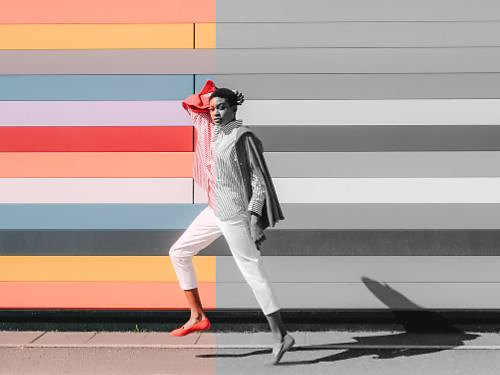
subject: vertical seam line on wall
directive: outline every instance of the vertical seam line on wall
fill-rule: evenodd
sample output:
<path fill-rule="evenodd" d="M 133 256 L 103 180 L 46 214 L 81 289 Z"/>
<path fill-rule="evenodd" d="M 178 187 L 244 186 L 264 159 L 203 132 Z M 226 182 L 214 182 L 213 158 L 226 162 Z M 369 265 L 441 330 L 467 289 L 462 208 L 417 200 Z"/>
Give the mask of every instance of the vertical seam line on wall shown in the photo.
<path fill-rule="evenodd" d="M 196 22 L 193 22 L 193 49 L 196 49 Z M 195 185 L 194 176 L 192 176 L 192 203 L 195 204 Z M 195 147 L 195 139 L 194 141 L 195 134 L 195 130 L 193 125 L 192 127 L 192 149 L 193 155 L 194 157 Z M 196 80 L 196 76 L 194 73 L 193 75 L 192 90 L 192 94 L 194 94 L 196 89 L 195 84 Z M 194 159 L 193 157 L 193 161 L 194 163 Z"/>
<path fill-rule="evenodd" d="M 196 23 L 193 23 L 193 49 L 196 49 Z"/>
<path fill-rule="evenodd" d="M 196 127 L 192 126 L 192 145 L 193 159 L 193 163 L 195 162 L 194 160 L 195 154 L 194 156 L 195 150 L 195 140 L 194 142 L 195 134 L 195 128 Z M 193 205 L 195 202 L 195 185 L 194 176 L 192 176 L 192 199 Z M 191 170 L 193 170 L 192 166 L 191 165 Z"/>
<path fill-rule="evenodd" d="M 196 127 L 192 126 L 192 144 L 193 160 L 193 164 L 194 162 L 195 142 L 195 128 Z M 194 176 L 192 176 L 192 201 L 194 205 L 195 203 L 195 185 Z M 192 89 L 192 94 L 196 94 L 196 74 L 193 74 Z"/>

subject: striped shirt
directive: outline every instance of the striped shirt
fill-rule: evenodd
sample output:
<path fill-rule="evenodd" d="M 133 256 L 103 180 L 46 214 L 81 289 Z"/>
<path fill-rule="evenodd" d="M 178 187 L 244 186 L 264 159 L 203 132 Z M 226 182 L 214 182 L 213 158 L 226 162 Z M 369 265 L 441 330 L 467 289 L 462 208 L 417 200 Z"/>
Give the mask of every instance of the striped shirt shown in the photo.
<path fill-rule="evenodd" d="M 244 184 L 237 158 L 235 146 L 236 142 L 237 128 L 242 125 L 242 120 L 234 120 L 223 126 L 216 126 L 211 120 L 209 112 L 193 111 L 188 108 L 188 112 L 196 129 L 197 137 L 195 148 L 195 161 L 193 165 L 193 175 L 196 183 L 207 192 L 208 204 L 214 211 L 215 215 L 221 220 L 228 219 L 238 214 L 248 211 L 261 215 L 265 197 L 265 188 L 255 173 L 251 170 L 252 197 L 247 198 Z"/>
<path fill-rule="evenodd" d="M 216 204 L 214 212 L 221 219 L 228 219 L 240 213 L 251 211 L 261 215 L 263 205 L 265 197 L 265 191 L 256 174 L 251 171 L 252 181 L 252 198 L 247 200 L 245 188 L 236 152 L 236 140 L 237 130 L 242 124 L 242 120 L 234 120 L 222 126 L 217 126 L 215 133 L 215 160 L 216 182 L 213 191 Z"/>

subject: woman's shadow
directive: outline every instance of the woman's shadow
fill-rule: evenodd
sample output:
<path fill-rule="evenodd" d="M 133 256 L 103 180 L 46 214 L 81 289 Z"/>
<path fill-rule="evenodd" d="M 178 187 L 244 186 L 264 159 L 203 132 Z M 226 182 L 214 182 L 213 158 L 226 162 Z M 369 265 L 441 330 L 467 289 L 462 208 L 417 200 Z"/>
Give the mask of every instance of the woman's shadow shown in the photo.
<path fill-rule="evenodd" d="M 332 362 L 366 356 L 371 356 L 378 359 L 390 359 L 398 357 L 412 356 L 448 350 L 463 345 L 465 341 L 476 339 L 480 335 L 468 334 L 456 327 L 438 313 L 424 309 L 413 302 L 399 292 L 386 285 L 363 276 L 362 280 L 366 287 L 383 303 L 390 308 L 395 318 L 396 323 L 400 324 L 405 330 L 401 333 L 378 336 L 364 336 L 353 337 L 353 341 L 340 343 L 336 342 L 318 345 L 296 346 L 290 351 L 307 352 L 342 350 L 341 352 L 309 360 L 291 361 L 281 361 L 280 366 L 314 364 L 322 362 Z M 264 349 L 245 353 L 233 354 L 217 354 L 197 355 L 201 358 L 217 357 L 222 358 L 228 358 L 245 357 L 270 353 L 270 349 Z"/>

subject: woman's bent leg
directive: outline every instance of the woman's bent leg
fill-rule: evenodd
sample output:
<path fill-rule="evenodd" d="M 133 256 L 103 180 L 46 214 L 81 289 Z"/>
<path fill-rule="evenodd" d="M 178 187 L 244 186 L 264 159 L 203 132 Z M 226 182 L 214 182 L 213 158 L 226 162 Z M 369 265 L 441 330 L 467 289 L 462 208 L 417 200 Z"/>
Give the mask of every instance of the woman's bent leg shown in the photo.
<path fill-rule="evenodd" d="M 216 218 L 216 221 L 220 228 L 228 244 L 237 265 L 245 280 L 251 288 L 261 308 L 265 315 L 271 314 L 279 310 L 279 306 L 274 292 L 267 276 L 259 251 L 251 238 L 249 223 L 249 215 L 242 214 L 232 219 L 222 221 Z"/>

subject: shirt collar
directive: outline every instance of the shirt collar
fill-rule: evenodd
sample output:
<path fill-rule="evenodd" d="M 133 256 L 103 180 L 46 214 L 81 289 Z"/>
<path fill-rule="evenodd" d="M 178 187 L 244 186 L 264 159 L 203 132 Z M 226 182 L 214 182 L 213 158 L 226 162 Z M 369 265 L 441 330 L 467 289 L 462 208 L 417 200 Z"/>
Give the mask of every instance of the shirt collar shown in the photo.
<path fill-rule="evenodd" d="M 236 119 L 229 122 L 223 126 L 216 126 L 216 134 L 218 134 L 221 132 L 222 132 L 227 135 L 227 134 L 231 133 L 234 129 L 242 125 L 243 121 L 240 119 Z"/>

